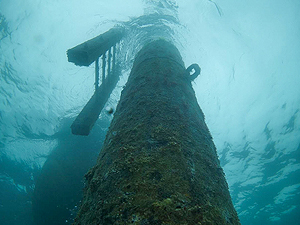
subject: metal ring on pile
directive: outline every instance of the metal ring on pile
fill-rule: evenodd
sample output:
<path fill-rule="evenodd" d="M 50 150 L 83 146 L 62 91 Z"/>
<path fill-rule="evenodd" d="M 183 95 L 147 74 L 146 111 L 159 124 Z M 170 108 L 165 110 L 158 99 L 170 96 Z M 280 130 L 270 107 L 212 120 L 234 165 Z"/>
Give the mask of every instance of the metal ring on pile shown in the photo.
<path fill-rule="evenodd" d="M 190 80 L 192 81 L 200 74 L 201 70 L 201 69 L 198 64 L 195 63 L 195 64 L 190 65 L 186 70 L 189 76 L 190 76 Z M 191 74 L 191 73 L 194 69 L 194 73 Z"/>

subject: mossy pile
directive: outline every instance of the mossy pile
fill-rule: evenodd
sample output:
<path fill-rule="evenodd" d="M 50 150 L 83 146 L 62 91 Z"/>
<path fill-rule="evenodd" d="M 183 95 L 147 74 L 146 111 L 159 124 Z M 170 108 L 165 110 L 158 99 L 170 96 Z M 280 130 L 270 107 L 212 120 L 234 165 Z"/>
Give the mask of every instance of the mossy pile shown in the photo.
<path fill-rule="evenodd" d="M 165 224 L 174 225 L 217 224 L 221 225 L 230 224 L 240 224 L 232 204 L 224 174 L 220 166 L 215 147 L 208 129 L 204 121 L 204 116 L 197 102 L 190 78 L 185 69 L 184 64 L 178 51 L 172 44 L 162 40 L 158 40 L 145 46 L 138 54 L 126 86 L 122 92 L 121 98 L 117 108 L 96 166 L 86 174 L 87 184 L 82 205 L 76 219 L 75 224 L 101 224 L 105 225 L 114 224 L 122 225 L 129 224 L 152 225 L 161 225 Z"/>

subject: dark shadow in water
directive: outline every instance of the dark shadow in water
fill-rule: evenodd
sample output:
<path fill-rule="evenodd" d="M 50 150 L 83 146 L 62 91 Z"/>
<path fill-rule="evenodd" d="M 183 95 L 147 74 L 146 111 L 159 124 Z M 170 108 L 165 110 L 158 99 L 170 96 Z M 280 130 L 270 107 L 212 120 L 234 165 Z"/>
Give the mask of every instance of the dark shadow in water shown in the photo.
<path fill-rule="evenodd" d="M 78 136 L 72 135 L 69 126 L 72 122 L 67 122 L 62 131 L 57 134 L 58 145 L 51 153 L 45 163 L 37 180 L 32 200 L 32 207 L 35 224 L 42 225 L 50 225 L 71 224 L 77 210 L 76 210 L 82 196 L 82 190 L 84 186 L 84 175 L 95 163 L 105 137 L 106 129 L 109 125 L 109 121 L 98 121 L 98 122 L 89 136 Z"/>

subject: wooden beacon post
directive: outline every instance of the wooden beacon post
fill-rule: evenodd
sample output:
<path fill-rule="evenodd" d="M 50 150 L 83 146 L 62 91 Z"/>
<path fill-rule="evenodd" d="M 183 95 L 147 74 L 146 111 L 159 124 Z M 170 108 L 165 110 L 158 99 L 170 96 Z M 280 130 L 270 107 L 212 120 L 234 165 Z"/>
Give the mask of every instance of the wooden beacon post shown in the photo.
<path fill-rule="evenodd" d="M 101 112 L 111 93 L 115 87 L 119 79 L 120 72 L 117 70 L 115 58 L 116 58 L 116 43 L 119 42 L 124 35 L 124 28 L 113 28 L 108 31 L 67 51 L 68 61 L 80 66 L 88 66 L 95 61 L 95 92 L 91 98 L 71 125 L 72 133 L 76 135 L 89 135 L 90 131 L 98 118 L 100 113 Z M 102 55 L 102 81 L 99 87 L 99 81 L 100 77 L 99 72 L 99 59 Z M 108 64 L 108 67 L 106 71 L 106 64 Z M 111 54 L 113 59 L 111 63 Z M 114 51 L 111 53 L 111 49 Z M 109 57 L 106 57 L 107 53 Z"/>
<path fill-rule="evenodd" d="M 230 225 L 236 225 L 240 224 L 230 196 L 224 174 L 218 159 L 216 149 L 204 120 L 204 116 L 197 102 L 191 83 L 192 78 L 186 69 L 179 53 L 175 46 L 163 40 L 157 40 L 145 46 L 137 55 L 130 76 L 122 94 L 97 163 L 86 175 L 87 183 L 82 204 L 75 220 L 75 225 L 125 225 L 129 224 L 150 225 Z"/>

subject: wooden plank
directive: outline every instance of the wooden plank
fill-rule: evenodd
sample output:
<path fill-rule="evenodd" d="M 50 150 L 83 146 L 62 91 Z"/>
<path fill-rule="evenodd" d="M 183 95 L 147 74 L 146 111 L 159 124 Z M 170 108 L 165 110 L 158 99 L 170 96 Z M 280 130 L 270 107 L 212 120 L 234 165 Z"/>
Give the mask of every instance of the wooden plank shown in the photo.
<path fill-rule="evenodd" d="M 109 49 L 116 43 L 120 41 L 124 34 L 124 29 L 120 27 L 116 28 L 113 28 L 106 32 L 96 37 L 76 46 L 68 50 L 67 49 L 68 62 L 72 62 L 76 65 L 81 66 L 88 66 L 103 54 Z"/>

